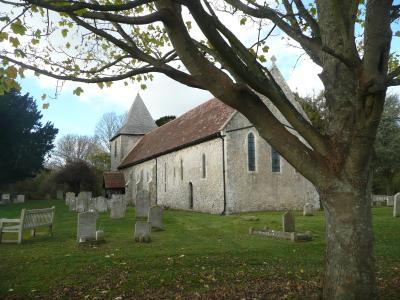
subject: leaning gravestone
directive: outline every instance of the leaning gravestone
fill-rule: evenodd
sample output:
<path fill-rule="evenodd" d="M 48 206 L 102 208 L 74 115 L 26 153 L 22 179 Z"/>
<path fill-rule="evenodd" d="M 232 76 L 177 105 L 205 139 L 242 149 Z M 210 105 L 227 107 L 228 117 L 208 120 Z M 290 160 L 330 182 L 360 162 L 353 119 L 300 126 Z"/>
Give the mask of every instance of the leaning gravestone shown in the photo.
<path fill-rule="evenodd" d="M 68 206 L 69 204 L 69 211 L 76 211 L 76 209 L 77 197 L 72 197 L 74 198 L 70 198 L 69 202 Z"/>
<path fill-rule="evenodd" d="M 150 206 L 150 202 L 149 193 L 148 191 L 144 189 L 143 179 L 142 176 L 136 186 L 136 204 L 135 209 L 136 219 L 145 219 L 148 217 L 148 213 Z"/>
<path fill-rule="evenodd" d="M 295 220 L 293 214 L 290 212 L 285 212 L 282 217 L 283 231 L 286 232 L 295 232 Z"/>
<path fill-rule="evenodd" d="M 23 195 L 19 194 L 19 196 L 18 194 L 14 202 L 17 203 L 25 203 L 25 195 Z"/>
<path fill-rule="evenodd" d="M 96 212 L 84 212 L 78 214 L 77 235 L 77 241 L 80 242 L 84 242 L 97 239 L 96 238 L 96 222 L 98 215 Z"/>
<path fill-rule="evenodd" d="M 96 210 L 99 212 L 106 212 L 108 208 L 107 198 L 100 196 L 96 198 Z"/>
<path fill-rule="evenodd" d="M 303 208 L 303 216 L 313 216 L 313 204 L 309 203 L 306 203 Z"/>
<path fill-rule="evenodd" d="M 151 228 L 153 228 L 157 230 L 162 230 L 163 228 L 163 209 L 159 206 L 153 206 L 149 208 L 148 215 L 148 220 L 151 224 Z"/>
<path fill-rule="evenodd" d="M 123 218 L 125 215 L 126 208 L 126 204 L 123 199 L 123 195 L 113 195 L 112 198 L 111 203 L 111 207 L 110 218 L 116 219 L 119 218 Z"/>
<path fill-rule="evenodd" d="M 66 204 L 69 205 L 71 204 L 69 203 L 73 202 L 71 201 L 75 199 L 75 193 L 71 192 L 67 192 L 66 195 Z"/>
<path fill-rule="evenodd" d="M 134 238 L 136 242 L 150 242 L 151 224 L 150 222 L 142 221 L 136 221 L 135 227 Z"/>
<path fill-rule="evenodd" d="M 398 196 L 397 197 L 396 196 L 394 200 L 393 213 L 393 217 L 400 217 L 400 197 Z"/>
<path fill-rule="evenodd" d="M 10 194 L 2 194 L 1 199 L 1 204 L 6 205 L 6 204 L 10 204 L 11 200 Z"/>

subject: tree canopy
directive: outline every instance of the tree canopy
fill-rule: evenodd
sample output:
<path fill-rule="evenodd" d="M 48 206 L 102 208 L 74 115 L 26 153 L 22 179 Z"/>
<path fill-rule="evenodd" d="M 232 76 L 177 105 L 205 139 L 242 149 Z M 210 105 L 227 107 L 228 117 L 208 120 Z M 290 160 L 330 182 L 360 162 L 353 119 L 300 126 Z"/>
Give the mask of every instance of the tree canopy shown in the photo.
<path fill-rule="evenodd" d="M 34 99 L 27 94 L 22 96 L 18 91 L 13 90 L 1 96 L 0 97 L 0 140 L 1 144 L 0 149 L 0 184 L 12 183 L 35 175 L 43 166 L 46 156 L 54 147 L 54 140 L 58 131 L 50 122 L 43 124 L 41 121 L 42 116 L 38 109 Z"/>
<path fill-rule="evenodd" d="M 26 69 L 61 80 L 96 83 L 102 88 L 117 80 L 142 82 L 152 79 L 152 73 L 161 73 L 188 86 L 206 90 L 247 117 L 262 137 L 305 177 L 315 185 L 325 209 L 327 250 L 324 295 L 325 299 L 373 299 L 378 297 L 374 272 L 372 220 L 370 194 L 373 147 L 383 110 L 388 87 L 400 85 L 399 49 L 391 48 L 392 38 L 399 36 L 395 24 L 400 16 L 400 4 L 390 0 L 364 0 L 344 1 L 336 0 L 294 1 L 284 0 L 269 1 L 259 0 L 143 0 L 121 1 L 0 0 L 6 8 L 1 15 L 0 41 L 4 46 L 0 53 L 3 64 L 0 80 L 1 91 L 15 86 L 15 78 L 22 75 Z M 291 41 L 322 70 L 319 76 L 323 84 L 327 115 L 325 133 L 314 126 L 297 110 L 289 94 L 278 84 L 265 63 L 271 36 L 275 31 Z M 246 36 L 237 35 L 231 22 L 236 19 L 242 24 L 253 23 L 253 30 L 248 31 Z M 276 108 L 291 125 L 287 126 L 278 120 L 271 107 Z M 73 93 L 80 95 L 84 90 L 79 86 Z M 264 105 L 266 97 L 272 106 Z"/>

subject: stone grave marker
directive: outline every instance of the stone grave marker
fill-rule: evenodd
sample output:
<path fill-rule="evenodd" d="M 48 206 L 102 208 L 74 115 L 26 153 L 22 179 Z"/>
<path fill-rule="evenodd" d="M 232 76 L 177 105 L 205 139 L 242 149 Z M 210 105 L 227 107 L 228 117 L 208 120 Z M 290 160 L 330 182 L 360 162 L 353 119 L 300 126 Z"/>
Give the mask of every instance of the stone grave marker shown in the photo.
<path fill-rule="evenodd" d="M 84 242 L 97 239 L 96 238 L 96 223 L 98 215 L 96 212 L 81 212 L 83 213 L 78 213 L 77 236 L 77 241 L 80 242 Z"/>
<path fill-rule="evenodd" d="M 69 207 L 69 211 L 76 211 L 76 209 L 77 197 L 71 197 L 69 200 L 69 204 L 68 202 Z"/>
<path fill-rule="evenodd" d="M 122 218 L 125 216 L 126 207 L 126 204 L 123 199 L 123 195 L 113 195 L 112 198 L 111 203 L 111 207 L 110 218 L 115 218 L 113 219 Z"/>
<path fill-rule="evenodd" d="M 25 195 L 20 194 L 18 195 L 17 196 L 14 202 L 17 203 L 25 203 Z"/>
<path fill-rule="evenodd" d="M 75 199 L 75 193 L 71 192 L 67 192 L 66 195 L 66 196 L 65 200 L 67 205 L 71 205 L 70 204 L 73 199 Z"/>
<path fill-rule="evenodd" d="M 394 204 L 394 196 L 387 196 L 387 205 L 388 207 L 392 207 Z"/>
<path fill-rule="evenodd" d="M 83 212 L 88 211 L 89 207 L 89 202 L 92 196 L 92 192 L 91 192 L 84 191 L 79 193 L 76 202 L 76 211 L 79 212 Z"/>
<path fill-rule="evenodd" d="M 151 223 L 146 221 L 136 221 L 135 226 L 134 238 L 136 242 L 150 242 L 151 238 L 150 239 L 151 227 Z"/>
<path fill-rule="evenodd" d="M 144 189 L 143 179 L 142 176 L 137 184 L 136 193 L 136 204 L 135 209 L 136 219 L 146 219 L 148 216 L 148 214 L 150 206 L 150 200 L 149 193 L 148 191 Z"/>
<path fill-rule="evenodd" d="M 400 217 L 400 197 L 395 197 L 393 209 L 393 217 Z"/>
<path fill-rule="evenodd" d="M 151 224 L 151 228 L 153 228 L 157 230 L 162 230 L 163 228 L 163 211 L 162 207 L 158 206 L 152 206 L 149 208 L 148 215 L 148 220 Z"/>
<path fill-rule="evenodd" d="M 313 204 L 309 203 L 306 203 L 303 208 L 303 216 L 313 216 L 313 208 L 314 210 Z"/>
<path fill-rule="evenodd" d="M 295 220 L 293 215 L 291 212 L 287 212 L 283 214 L 282 219 L 283 231 L 286 232 L 295 232 Z"/>
<path fill-rule="evenodd" d="M 6 204 L 10 204 L 11 203 L 11 199 L 10 194 L 2 194 L 1 199 L 1 204 L 6 205 Z"/>
<path fill-rule="evenodd" d="M 102 196 L 98 196 L 96 202 L 96 210 L 99 212 L 106 212 L 108 209 L 108 203 L 106 198 Z"/>
<path fill-rule="evenodd" d="M 56 199 L 59 200 L 63 200 L 63 191 L 61 190 L 57 190 L 56 195 Z"/>

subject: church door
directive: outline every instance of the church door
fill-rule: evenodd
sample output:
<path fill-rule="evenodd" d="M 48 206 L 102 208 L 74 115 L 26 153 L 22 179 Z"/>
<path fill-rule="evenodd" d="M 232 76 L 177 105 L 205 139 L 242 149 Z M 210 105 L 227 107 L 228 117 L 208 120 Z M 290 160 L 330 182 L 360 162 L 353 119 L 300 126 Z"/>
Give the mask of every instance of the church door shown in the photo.
<path fill-rule="evenodd" d="M 193 186 L 192 182 L 189 182 L 189 208 L 192 209 L 193 209 Z"/>

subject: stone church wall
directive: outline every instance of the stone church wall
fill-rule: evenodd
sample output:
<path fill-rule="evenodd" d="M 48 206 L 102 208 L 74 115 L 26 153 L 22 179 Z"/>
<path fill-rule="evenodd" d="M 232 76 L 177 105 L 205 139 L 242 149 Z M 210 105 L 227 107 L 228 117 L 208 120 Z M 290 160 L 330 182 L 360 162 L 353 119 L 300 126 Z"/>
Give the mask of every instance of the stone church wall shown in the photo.
<path fill-rule="evenodd" d="M 139 136 L 129 135 L 119 135 L 118 137 L 114 139 L 111 143 L 111 169 L 112 171 L 116 171 L 118 167 L 124 158 L 133 148 L 136 144 L 141 138 L 143 136 L 137 135 Z"/>
<path fill-rule="evenodd" d="M 227 213 L 234 213 L 246 211 L 269 210 L 281 210 L 285 209 L 298 210 L 302 209 L 303 205 L 308 202 L 312 203 L 315 207 L 319 207 L 318 195 L 313 185 L 299 173 L 286 161 L 281 156 L 281 171 L 278 173 L 272 173 L 271 148 L 266 141 L 261 138 L 256 130 L 242 114 L 236 113 L 224 130 L 225 137 L 226 181 L 226 189 Z M 247 144 L 247 136 L 251 131 L 255 137 L 256 161 L 256 170 L 252 172 L 248 171 Z"/>

